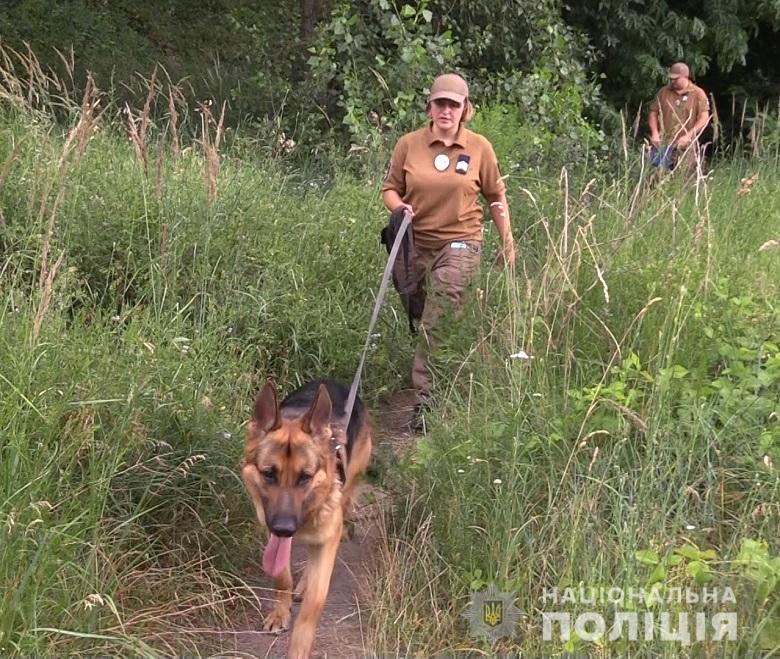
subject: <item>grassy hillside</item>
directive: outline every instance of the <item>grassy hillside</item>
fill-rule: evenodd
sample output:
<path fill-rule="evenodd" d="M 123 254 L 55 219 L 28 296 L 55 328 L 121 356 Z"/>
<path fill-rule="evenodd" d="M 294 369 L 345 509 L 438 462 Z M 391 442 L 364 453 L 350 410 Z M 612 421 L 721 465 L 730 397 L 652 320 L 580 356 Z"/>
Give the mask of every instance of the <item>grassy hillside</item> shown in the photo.
<path fill-rule="evenodd" d="M 520 256 L 515 278 L 486 267 L 471 307 L 441 351 L 430 431 L 406 462 L 380 465 L 382 483 L 395 494 L 373 610 L 377 649 L 390 653 L 481 652 L 491 648 L 471 636 L 461 613 L 472 591 L 491 585 L 514 594 L 526 616 L 497 649 L 539 653 L 641 650 L 670 655 L 778 648 L 780 404 L 779 250 L 758 251 L 767 240 L 780 238 L 780 169 L 775 161 L 719 163 L 709 180 L 686 190 L 672 181 L 651 193 L 637 193 L 639 155 L 627 162 L 625 174 L 569 181 L 566 175 L 532 179 L 517 172 L 506 125 L 489 125 L 506 171 Z M 3 87 L 7 102 L 0 113 L 0 596 L 0 654 L 193 653 L 211 646 L 202 629 L 228 627 L 239 611 L 257 607 L 242 579 L 248 562 L 257 560 L 256 530 L 237 473 L 243 429 L 257 385 L 272 376 L 285 390 L 315 374 L 351 378 L 385 257 L 376 235 L 385 217 L 379 202 L 380 169 L 360 180 L 336 171 L 302 177 L 238 134 L 220 154 L 216 118 L 208 123 L 208 138 L 192 110 L 194 143 L 181 143 L 170 121 L 155 124 L 133 136 L 100 111 L 93 98 L 67 107 L 70 129 L 63 134 L 30 98 Z M 543 594 L 555 587 L 650 587 L 733 587 L 739 619 L 738 642 L 687 646 L 666 642 L 542 641 Z M 385 311 L 364 385 L 369 402 L 404 385 L 413 347 L 393 304 Z M 738 192 L 748 173 L 759 176 L 747 193 Z"/>

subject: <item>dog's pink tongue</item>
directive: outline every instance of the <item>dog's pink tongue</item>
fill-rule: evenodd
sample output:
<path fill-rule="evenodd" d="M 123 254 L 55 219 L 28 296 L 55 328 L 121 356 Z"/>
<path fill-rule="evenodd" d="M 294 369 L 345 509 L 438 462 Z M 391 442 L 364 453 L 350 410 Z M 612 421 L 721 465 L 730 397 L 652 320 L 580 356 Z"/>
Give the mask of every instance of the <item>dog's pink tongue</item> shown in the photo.
<path fill-rule="evenodd" d="M 263 555 L 263 568 L 266 573 L 273 577 L 278 576 L 289 564 L 291 553 L 291 549 L 292 537 L 286 537 L 284 538 L 271 534 Z"/>

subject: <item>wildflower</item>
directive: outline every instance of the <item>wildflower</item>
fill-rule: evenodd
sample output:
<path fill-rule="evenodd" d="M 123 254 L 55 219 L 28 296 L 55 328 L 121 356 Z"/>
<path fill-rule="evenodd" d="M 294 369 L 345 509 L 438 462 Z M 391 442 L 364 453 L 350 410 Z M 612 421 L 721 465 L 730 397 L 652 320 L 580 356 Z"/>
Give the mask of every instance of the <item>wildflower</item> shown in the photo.
<path fill-rule="evenodd" d="M 500 485 L 502 484 L 502 480 L 498 478 L 497 478 L 493 480 L 493 484 L 496 485 Z"/>
<path fill-rule="evenodd" d="M 534 359 L 534 357 L 529 355 L 526 351 L 522 350 L 518 350 L 520 351 L 509 355 L 510 359 L 517 359 L 529 361 L 528 360 Z"/>

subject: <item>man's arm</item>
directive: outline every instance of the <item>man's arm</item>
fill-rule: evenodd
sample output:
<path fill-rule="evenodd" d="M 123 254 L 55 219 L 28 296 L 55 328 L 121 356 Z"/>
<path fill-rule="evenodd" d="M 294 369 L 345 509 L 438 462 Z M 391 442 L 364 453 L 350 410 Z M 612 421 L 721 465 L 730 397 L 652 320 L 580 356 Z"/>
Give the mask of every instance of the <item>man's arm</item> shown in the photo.
<path fill-rule="evenodd" d="M 650 109 L 648 117 L 648 123 L 650 130 L 650 141 L 652 145 L 658 147 L 660 144 L 660 136 L 658 122 L 658 110 L 654 107 Z"/>
<path fill-rule="evenodd" d="M 691 129 L 685 132 L 677 141 L 679 147 L 686 148 L 691 143 L 697 140 L 703 131 L 707 126 L 711 118 L 709 102 L 705 92 L 698 87 L 696 90 L 696 109 L 698 112 L 695 122 Z"/>
<path fill-rule="evenodd" d="M 698 116 L 696 122 L 690 131 L 685 131 L 677 140 L 677 146 L 681 148 L 687 148 L 692 142 L 697 140 L 700 135 L 709 122 L 710 118 L 710 114 L 707 109 L 703 109 Z"/>

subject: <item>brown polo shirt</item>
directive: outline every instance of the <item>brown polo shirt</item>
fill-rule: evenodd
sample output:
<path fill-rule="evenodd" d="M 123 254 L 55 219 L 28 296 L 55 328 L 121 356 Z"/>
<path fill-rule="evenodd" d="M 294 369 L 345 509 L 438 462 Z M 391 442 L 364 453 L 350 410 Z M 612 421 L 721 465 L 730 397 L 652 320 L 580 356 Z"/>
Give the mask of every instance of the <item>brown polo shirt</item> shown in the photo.
<path fill-rule="evenodd" d="M 493 148 L 486 138 L 461 126 L 452 145 L 448 147 L 435 137 L 428 126 L 402 136 L 396 145 L 382 190 L 395 190 L 406 203 L 411 204 L 415 213 L 412 224 L 416 244 L 423 248 L 435 249 L 456 240 L 482 240 L 483 209 L 477 200 L 480 193 L 490 202 L 496 201 L 505 190 Z"/>
<path fill-rule="evenodd" d="M 670 143 L 678 138 L 683 131 L 692 129 L 701 113 L 709 110 L 709 102 L 706 94 L 702 89 L 689 81 L 688 87 L 683 91 L 678 93 L 669 85 L 661 88 L 650 106 L 650 112 L 657 112 L 659 119 L 659 129 L 663 138 Z"/>

